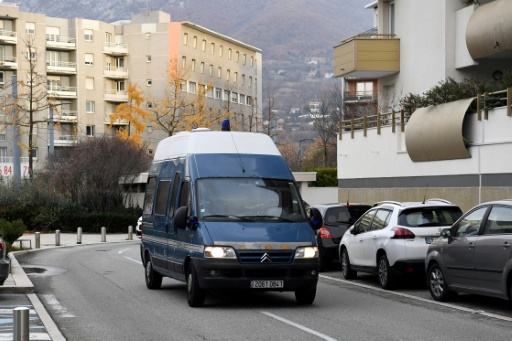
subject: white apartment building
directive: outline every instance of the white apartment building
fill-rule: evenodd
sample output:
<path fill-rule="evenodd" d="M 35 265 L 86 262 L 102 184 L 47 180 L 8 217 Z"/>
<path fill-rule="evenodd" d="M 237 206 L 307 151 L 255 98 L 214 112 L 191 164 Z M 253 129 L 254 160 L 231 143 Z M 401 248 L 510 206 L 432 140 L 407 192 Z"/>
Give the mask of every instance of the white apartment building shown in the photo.
<path fill-rule="evenodd" d="M 34 113 L 33 147 L 34 165 L 35 170 L 44 163 L 52 147 L 55 153 L 77 143 L 80 139 L 116 134 L 120 127 L 130 128 L 128 121 L 118 120 L 111 125 L 109 116 L 116 111 L 117 106 L 128 101 L 127 87 L 130 82 L 137 85 L 146 97 L 158 98 L 163 96 L 167 85 L 167 72 L 170 60 L 176 58 L 184 68 L 189 69 L 188 78 L 183 86 L 187 93 L 195 94 L 200 84 L 208 84 L 206 106 L 220 115 L 228 108 L 232 122 L 236 124 L 237 130 L 256 131 L 261 130 L 262 56 L 260 49 L 207 29 L 189 22 L 172 22 L 169 14 L 159 11 L 150 11 L 135 15 L 131 19 L 112 23 L 79 18 L 70 19 L 49 17 L 42 14 L 22 12 L 17 5 L 1 2 L 0 7 L 0 85 L 3 103 L 12 97 L 12 84 L 13 76 L 25 85 L 32 65 L 36 74 L 40 75 L 46 84 L 38 107 L 43 108 Z M 0 166 L 2 170 L 12 168 L 12 152 L 16 134 L 22 146 L 28 146 L 28 131 L 25 125 L 18 125 L 19 134 L 14 133 L 14 127 L 9 120 L 11 116 L 2 111 L 0 115 Z M 147 122 L 148 127 L 143 134 L 143 140 L 149 144 L 149 153 L 167 134 L 156 125 Z M 28 155 L 27 148 L 21 148 L 22 175 L 27 175 Z M 18 85 L 18 95 L 26 91 L 26 86 Z M 11 176 L 13 172 L 5 171 L 0 176 Z M 49 123 L 50 117 L 54 123 L 52 130 Z M 47 107 L 50 99 L 52 105 L 51 110 Z M 153 103 L 144 103 L 149 108 Z"/>
<path fill-rule="evenodd" d="M 500 79 L 504 71 L 512 68 L 512 0 L 467 1 L 451 0 L 378 0 L 367 6 L 373 13 L 377 30 L 345 39 L 334 48 L 334 72 L 337 77 L 343 77 L 346 88 L 356 89 L 358 83 L 373 83 L 374 96 L 378 95 L 379 115 L 357 118 L 351 123 L 342 123 L 338 143 L 338 177 L 340 202 L 348 200 L 371 203 L 382 200 L 416 201 L 431 197 L 446 198 L 466 209 L 481 202 L 512 197 L 512 164 L 504 161 L 512 151 L 512 136 L 509 128 L 512 124 L 512 88 L 506 89 L 500 94 L 502 106 L 488 111 L 482 109 L 483 100 L 474 98 L 416 110 L 409 119 L 399 112 L 399 99 L 410 93 L 421 94 L 449 77 L 457 81 L 476 76 L 486 80 Z"/>

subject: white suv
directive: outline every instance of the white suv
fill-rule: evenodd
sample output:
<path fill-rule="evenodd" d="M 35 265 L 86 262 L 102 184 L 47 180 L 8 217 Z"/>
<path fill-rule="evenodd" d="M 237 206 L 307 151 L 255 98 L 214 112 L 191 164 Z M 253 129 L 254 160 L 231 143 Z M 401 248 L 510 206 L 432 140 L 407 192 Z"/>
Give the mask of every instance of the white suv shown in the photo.
<path fill-rule="evenodd" d="M 432 240 L 440 235 L 441 230 L 452 225 L 462 214 L 461 208 L 443 199 L 430 199 L 422 202 L 403 202 L 385 201 L 377 203 L 374 207 L 361 216 L 355 224 L 343 235 L 339 248 L 342 272 L 346 279 L 352 279 L 356 277 L 358 271 L 378 274 L 379 282 L 384 289 L 392 289 L 396 283 L 397 276 L 403 274 L 425 274 L 425 260 L 428 247 Z"/>

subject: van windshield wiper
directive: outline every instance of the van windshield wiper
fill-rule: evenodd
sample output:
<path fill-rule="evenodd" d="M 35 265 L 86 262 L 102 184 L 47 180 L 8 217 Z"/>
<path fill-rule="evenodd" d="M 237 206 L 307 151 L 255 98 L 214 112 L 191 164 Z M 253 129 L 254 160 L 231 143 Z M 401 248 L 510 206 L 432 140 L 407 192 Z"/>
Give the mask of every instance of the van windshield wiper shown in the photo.
<path fill-rule="evenodd" d="M 254 222 L 254 220 L 247 217 L 232 215 L 224 215 L 217 214 L 213 215 L 207 215 L 202 217 L 203 219 L 208 218 L 221 218 L 238 219 L 240 220 Z"/>
<path fill-rule="evenodd" d="M 257 215 L 259 216 L 255 216 L 255 218 L 272 219 L 275 219 L 283 221 L 292 222 L 296 222 L 296 221 L 289 219 L 278 216 L 264 215 Z"/>

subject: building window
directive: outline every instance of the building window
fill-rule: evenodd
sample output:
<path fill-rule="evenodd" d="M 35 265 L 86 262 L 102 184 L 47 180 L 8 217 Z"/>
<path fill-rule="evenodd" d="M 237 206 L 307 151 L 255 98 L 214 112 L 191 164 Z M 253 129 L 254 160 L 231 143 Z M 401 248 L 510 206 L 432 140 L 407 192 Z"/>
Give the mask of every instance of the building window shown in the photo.
<path fill-rule="evenodd" d="M 37 158 L 38 153 L 38 149 L 36 148 L 32 148 L 31 152 L 30 153 L 32 157 L 33 158 Z"/>
<path fill-rule="evenodd" d="M 234 92 L 232 92 L 231 95 L 231 102 L 236 103 L 238 103 L 238 93 Z"/>
<path fill-rule="evenodd" d="M 152 86 L 152 79 L 147 79 L 146 83 L 148 87 Z"/>
<path fill-rule="evenodd" d="M 246 100 L 245 95 L 241 94 L 239 96 L 239 103 L 242 104 L 246 104 Z"/>
<path fill-rule="evenodd" d="M 203 39 L 202 42 L 202 51 L 204 52 L 206 49 L 206 40 Z"/>
<path fill-rule="evenodd" d="M 151 55 L 146 55 L 146 62 L 148 62 L 148 63 L 152 61 L 152 59 Z"/>
<path fill-rule="evenodd" d="M 5 147 L 0 147 L 0 162 L 7 162 L 7 148 Z"/>
<path fill-rule="evenodd" d="M 223 95 L 223 99 L 224 101 L 228 101 L 229 99 L 229 92 L 228 90 L 224 90 Z"/>
<path fill-rule="evenodd" d="M 0 133 L 0 141 L 6 141 L 6 134 L 4 133 Z"/>
<path fill-rule="evenodd" d="M 211 43 L 211 54 L 213 55 L 215 52 L 215 43 Z"/>
<path fill-rule="evenodd" d="M 245 66 L 246 62 L 246 59 L 247 55 L 245 54 L 243 54 L 242 61 L 242 62 Z"/>
<path fill-rule="evenodd" d="M 194 71 L 195 71 L 196 61 L 195 59 L 192 59 L 191 66 L 191 70 Z"/>
<path fill-rule="evenodd" d="M 5 78 L 4 71 L 0 71 L 0 88 L 3 89 L 5 84 Z"/>
<path fill-rule="evenodd" d="M 246 105 L 251 106 L 252 106 L 253 101 L 251 96 L 247 96 L 246 99 Z"/>
<path fill-rule="evenodd" d="M 194 36 L 193 41 L 193 48 L 197 48 L 197 36 Z"/>
<path fill-rule="evenodd" d="M 191 93 L 195 94 L 196 92 L 196 83 L 194 82 L 189 82 L 188 91 L 190 93 Z"/>
<path fill-rule="evenodd" d="M 182 58 L 182 68 L 184 68 L 185 70 L 186 66 L 186 58 L 184 55 Z"/>
<path fill-rule="evenodd" d="M 373 82 L 357 82 L 356 85 L 356 96 L 372 96 L 373 94 Z"/>
<path fill-rule="evenodd" d="M 88 125 L 90 126 L 86 126 L 86 136 L 93 137 L 94 135 L 94 126 L 92 125 Z"/>
<path fill-rule="evenodd" d="M 183 40 L 183 44 L 186 46 L 188 43 L 188 33 L 184 33 Z"/>
<path fill-rule="evenodd" d="M 253 67 L 254 65 L 254 58 L 252 55 L 250 58 L 250 66 Z"/>
<path fill-rule="evenodd" d="M 245 76 L 243 73 L 242 78 L 242 85 L 245 85 Z"/>
<path fill-rule="evenodd" d="M 85 86 L 87 90 L 94 90 L 94 78 L 90 77 L 87 77 L 86 80 Z"/>
<path fill-rule="evenodd" d="M 238 72 L 234 72 L 234 82 L 237 82 L 238 80 Z"/>
<path fill-rule="evenodd" d="M 84 29 L 84 40 L 87 41 L 92 41 L 93 39 L 93 30 L 89 29 Z"/>
<path fill-rule="evenodd" d="M 95 102 L 93 101 L 86 101 L 86 112 L 89 113 L 94 113 L 95 111 Z"/>
<path fill-rule="evenodd" d="M 238 62 L 239 62 L 239 52 L 237 51 L 235 55 L 235 61 Z"/>
<path fill-rule="evenodd" d="M 85 65 L 91 65 L 92 67 L 94 60 L 94 55 L 89 53 L 86 53 L 85 56 Z"/>
<path fill-rule="evenodd" d="M 222 57 L 223 53 L 223 47 L 221 44 L 219 47 L 219 57 Z"/>
<path fill-rule="evenodd" d="M 210 65 L 209 68 L 209 76 L 212 77 L 213 75 L 213 65 Z"/>
<path fill-rule="evenodd" d="M 29 60 L 33 60 L 35 59 L 37 55 L 35 49 L 35 48 L 30 49 L 32 50 L 26 51 L 26 58 Z"/>
<path fill-rule="evenodd" d="M 222 97 L 222 89 L 216 88 L 215 91 L 215 99 L 221 99 Z"/>
<path fill-rule="evenodd" d="M 204 62 L 201 62 L 200 67 L 200 73 L 203 74 L 204 72 L 204 65 L 205 67 Z"/>
<path fill-rule="evenodd" d="M 388 33 L 390 34 L 394 34 L 395 32 L 395 6 L 394 2 L 389 2 L 388 5 Z"/>
<path fill-rule="evenodd" d="M 35 23 L 29 22 L 27 22 L 26 25 L 26 33 L 29 35 L 34 35 L 35 33 Z"/>
<path fill-rule="evenodd" d="M 250 76 L 249 79 L 248 86 L 251 87 L 252 87 L 252 76 Z"/>
<path fill-rule="evenodd" d="M 228 50 L 228 59 L 231 60 L 232 56 L 232 50 L 230 47 Z"/>
<path fill-rule="evenodd" d="M 226 73 L 226 80 L 229 81 L 230 79 L 230 70 L 228 69 Z"/>
<path fill-rule="evenodd" d="M 151 39 L 151 32 L 146 32 L 145 34 L 145 38 L 148 40 Z"/>
<path fill-rule="evenodd" d="M 219 78 L 221 78 L 222 72 L 222 68 L 220 67 L 218 67 L 218 71 L 217 76 Z"/>

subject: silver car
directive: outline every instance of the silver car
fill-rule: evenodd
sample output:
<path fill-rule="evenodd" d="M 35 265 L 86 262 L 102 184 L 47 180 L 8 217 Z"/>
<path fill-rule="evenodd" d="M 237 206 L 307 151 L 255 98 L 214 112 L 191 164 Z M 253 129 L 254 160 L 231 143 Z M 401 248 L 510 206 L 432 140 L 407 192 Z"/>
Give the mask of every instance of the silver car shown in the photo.
<path fill-rule="evenodd" d="M 457 292 L 462 292 L 478 294 L 512 300 L 512 200 L 502 200 L 484 203 L 473 208 L 456 221 L 451 228 L 443 230 L 440 238 L 436 239 L 429 247 L 426 259 L 427 284 L 432 297 L 439 301 L 445 301 L 455 296 Z"/>

